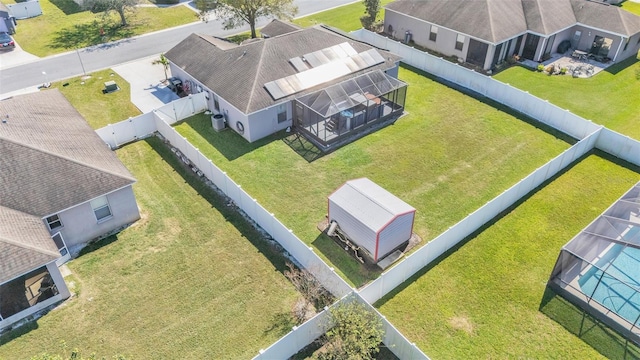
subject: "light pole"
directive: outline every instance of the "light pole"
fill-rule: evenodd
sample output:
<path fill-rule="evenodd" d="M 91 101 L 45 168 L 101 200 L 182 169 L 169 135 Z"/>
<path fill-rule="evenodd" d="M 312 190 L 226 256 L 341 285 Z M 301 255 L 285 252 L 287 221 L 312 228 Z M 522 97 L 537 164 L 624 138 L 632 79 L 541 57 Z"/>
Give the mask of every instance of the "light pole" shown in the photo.
<path fill-rule="evenodd" d="M 76 52 L 80 62 L 80 64 L 82 68 L 83 72 L 83 77 L 86 77 L 87 75 L 84 67 L 83 62 L 80 55 L 79 49 L 76 48 Z"/>

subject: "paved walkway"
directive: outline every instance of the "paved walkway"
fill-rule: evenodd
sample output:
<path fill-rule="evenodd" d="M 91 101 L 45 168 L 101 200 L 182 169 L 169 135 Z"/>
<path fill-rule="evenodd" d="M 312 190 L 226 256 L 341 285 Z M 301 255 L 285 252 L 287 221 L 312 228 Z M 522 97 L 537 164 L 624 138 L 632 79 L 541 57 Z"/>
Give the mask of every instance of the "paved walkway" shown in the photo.
<path fill-rule="evenodd" d="M 131 98 L 132 103 L 143 113 L 149 112 L 179 98 L 176 94 L 166 87 L 164 83 L 165 76 L 162 65 L 154 65 L 153 61 L 159 59 L 159 54 L 154 56 L 144 58 L 113 67 L 112 69 L 122 77 L 130 84 Z"/>

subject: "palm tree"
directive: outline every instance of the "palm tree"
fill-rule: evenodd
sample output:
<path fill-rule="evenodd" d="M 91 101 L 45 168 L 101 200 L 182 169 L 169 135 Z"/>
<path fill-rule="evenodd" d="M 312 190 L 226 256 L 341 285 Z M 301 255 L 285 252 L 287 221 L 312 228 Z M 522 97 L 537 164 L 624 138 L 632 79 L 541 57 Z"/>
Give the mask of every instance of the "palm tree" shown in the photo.
<path fill-rule="evenodd" d="M 161 53 L 159 59 L 154 60 L 152 64 L 156 65 L 157 64 L 162 64 L 165 76 L 164 82 L 165 80 L 166 82 L 168 78 L 168 74 L 167 71 L 169 67 L 169 60 L 165 57 L 164 53 Z"/>

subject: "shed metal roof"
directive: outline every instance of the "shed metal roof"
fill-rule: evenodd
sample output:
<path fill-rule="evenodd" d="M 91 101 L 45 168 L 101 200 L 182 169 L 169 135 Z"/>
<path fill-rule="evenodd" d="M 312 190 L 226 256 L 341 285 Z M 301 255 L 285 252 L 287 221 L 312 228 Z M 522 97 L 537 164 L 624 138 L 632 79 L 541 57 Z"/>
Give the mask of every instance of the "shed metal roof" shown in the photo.
<path fill-rule="evenodd" d="M 381 230 L 392 220 L 397 216 L 415 211 L 413 207 L 397 197 L 367 178 L 363 178 L 348 181 L 331 195 L 328 199 L 347 211 L 369 228 L 377 233 Z"/>

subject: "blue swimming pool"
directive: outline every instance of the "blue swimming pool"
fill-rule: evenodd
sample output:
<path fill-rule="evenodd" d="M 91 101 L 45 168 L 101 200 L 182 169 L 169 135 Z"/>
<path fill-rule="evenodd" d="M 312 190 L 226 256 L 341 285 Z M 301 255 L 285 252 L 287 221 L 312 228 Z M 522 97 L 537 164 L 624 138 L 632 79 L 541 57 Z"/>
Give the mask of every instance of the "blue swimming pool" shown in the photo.
<path fill-rule="evenodd" d="M 631 323 L 636 323 L 640 317 L 640 249 L 616 244 L 611 247 L 603 257 L 598 260 L 594 266 L 581 276 L 578 281 L 584 294 L 585 294 L 619 315 Z"/>

